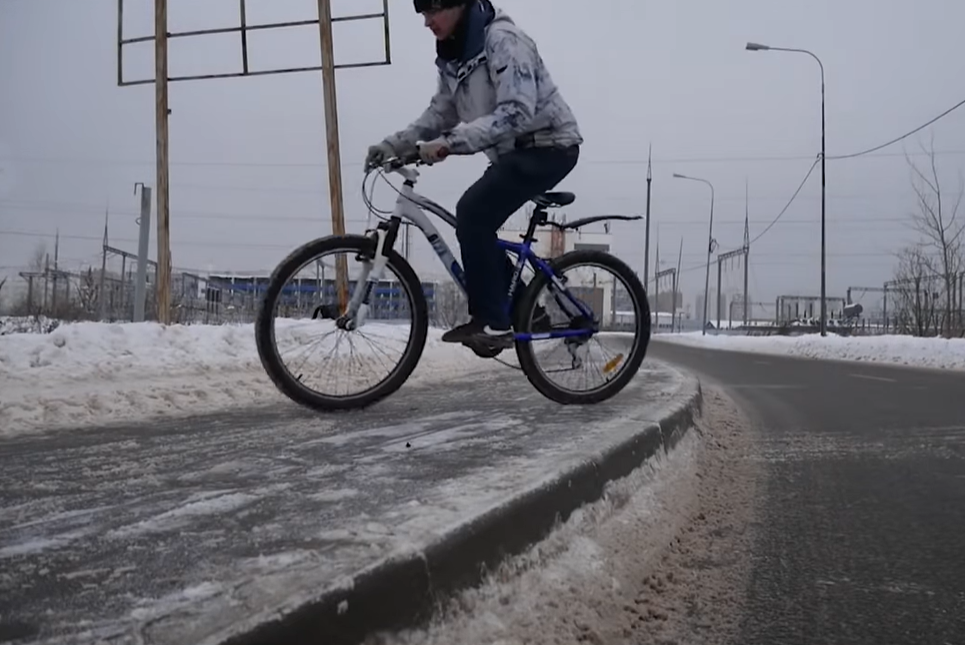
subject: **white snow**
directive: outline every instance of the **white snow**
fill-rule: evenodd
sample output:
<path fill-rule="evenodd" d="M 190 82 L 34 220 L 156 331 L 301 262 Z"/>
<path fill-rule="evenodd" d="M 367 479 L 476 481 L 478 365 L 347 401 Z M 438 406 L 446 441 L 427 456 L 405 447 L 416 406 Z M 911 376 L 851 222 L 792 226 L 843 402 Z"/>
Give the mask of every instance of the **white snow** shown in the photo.
<path fill-rule="evenodd" d="M 166 326 L 154 323 L 79 323 L 61 325 L 50 333 L 16 333 L 0 336 L 0 438 L 56 427 L 79 427 L 119 421 L 138 421 L 161 415 L 203 413 L 235 407 L 287 402 L 264 372 L 255 347 L 253 324 Z M 338 375 L 340 379 L 359 375 L 360 356 L 366 357 L 366 369 L 379 368 L 384 376 L 394 365 L 408 334 L 408 327 L 370 321 L 363 329 L 364 337 L 337 334 L 326 339 L 327 346 L 319 350 L 317 326 L 309 339 L 295 321 L 278 325 L 279 346 L 285 351 L 298 350 L 319 376 Z M 478 358 L 461 345 L 441 343 L 441 330 L 430 329 L 425 351 L 409 383 L 440 381 L 457 375 L 492 369 L 496 364 Z M 285 358 L 291 367 L 299 352 L 293 351 Z M 334 361 L 329 354 L 340 337 L 340 344 Z M 379 379 L 367 379 L 367 387 Z"/>
<path fill-rule="evenodd" d="M 818 334 L 809 334 L 798 336 L 751 336 L 724 334 L 716 335 L 709 333 L 705 336 L 698 332 L 673 334 L 662 334 L 654 336 L 655 340 L 712 349 L 794 356 L 818 359 L 831 359 L 893 364 L 918 367 L 965 370 L 965 339 L 922 338 L 894 335 L 845 337 L 831 334 L 823 338 Z"/>

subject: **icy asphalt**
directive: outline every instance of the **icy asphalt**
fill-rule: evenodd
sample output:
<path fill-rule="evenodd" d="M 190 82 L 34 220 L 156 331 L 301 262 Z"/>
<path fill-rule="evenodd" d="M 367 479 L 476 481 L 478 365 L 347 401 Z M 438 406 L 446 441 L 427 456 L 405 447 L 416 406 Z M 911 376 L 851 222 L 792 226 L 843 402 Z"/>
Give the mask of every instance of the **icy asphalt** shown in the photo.
<path fill-rule="evenodd" d="M 661 443 L 660 420 L 695 399 L 696 381 L 669 366 L 648 360 L 633 384 L 611 402 L 587 408 L 563 408 L 540 397 L 519 372 L 505 371 L 451 381 L 444 387 L 407 387 L 374 409 L 325 417 L 290 405 L 136 425 L 66 431 L 0 442 L 0 643 L 219 643 L 283 614 L 344 591 L 333 621 L 355 616 L 372 623 L 348 597 L 361 586 L 359 574 L 396 559 L 422 557 L 439 583 L 465 576 L 466 564 L 440 548 L 438 564 L 420 552 L 456 534 L 467 545 L 493 527 L 475 523 L 511 500 L 517 505 L 551 500 L 532 492 L 560 489 L 559 474 L 583 468 L 595 481 L 581 486 L 596 490 L 610 447 L 624 446 L 619 468 L 631 468 Z M 422 590 L 416 587 L 383 590 L 386 605 Z M 482 559 L 499 544 L 475 544 Z M 583 491 L 573 490 L 565 504 L 577 504 Z M 519 529 L 546 531 L 550 526 L 528 526 Z M 400 606 L 402 613 L 419 607 Z"/>
<path fill-rule="evenodd" d="M 814 360 L 741 352 L 709 350 L 652 342 L 650 355 L 694 371 L 705 385 L 718 384 L 737 401 L 756 426 L 757 457 L 765 466 L 752 552 L 733 556 L 746 560 L 751 570 L 749 588 L 729 590 L 732 595 L 746 594 L 738 642 L 749 645 L 839 643 L 951 645 L 965 643 L 965 393 L 965 372 L 901 367 L 863 362 Z"/>

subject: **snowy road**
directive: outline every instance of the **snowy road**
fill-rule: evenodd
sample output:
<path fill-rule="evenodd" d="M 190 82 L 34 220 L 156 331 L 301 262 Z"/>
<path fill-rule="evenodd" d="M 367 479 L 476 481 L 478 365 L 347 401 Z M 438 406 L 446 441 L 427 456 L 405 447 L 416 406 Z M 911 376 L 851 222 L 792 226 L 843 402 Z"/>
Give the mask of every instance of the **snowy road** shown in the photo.
<path fill-rule="evenodd" d="M 566 464 L 578 461 L 658 414 L 686 381 L 680 373 L 650 363 L 626 392 L 606 406 L 564 409 L 540 397 L 517 372 L 488 372 L 476 379 L 455 379 L 443 388 L 409 387 L 375 409 L 323 418 L 290 405 L 136 426 L 60 432 L 3 440 L 0 461 L 0 607 L 0 640 L 19 634 L 44 642 L 96 642 L 137 642 L 134 633 L 153 643 L 191 643 L 226 634 L 239 619 L 260 620 L 282 606 L 294 607 L 326 585 L 336 585 L 372 562 L 407 550 L 494 505 L 510 492 L 534 485 Z"/>
<path fill-rule="evenodd" d="M 965 562 L 962 557 L 965 529 L 965 375 L 961 370 L 922 369 L 847 361 L 812 360 L 736 351 L 716 351 L 656 342 L 651 354 L 697 372 L 708 386 L 717 383 L 739 403 L 754 424 L 754 461 L 763 467 L 752 548 L 734 554 L 751 568 L 739 638 L 733 642 L 754 644 L 859 643 L 965 643 Z"/>

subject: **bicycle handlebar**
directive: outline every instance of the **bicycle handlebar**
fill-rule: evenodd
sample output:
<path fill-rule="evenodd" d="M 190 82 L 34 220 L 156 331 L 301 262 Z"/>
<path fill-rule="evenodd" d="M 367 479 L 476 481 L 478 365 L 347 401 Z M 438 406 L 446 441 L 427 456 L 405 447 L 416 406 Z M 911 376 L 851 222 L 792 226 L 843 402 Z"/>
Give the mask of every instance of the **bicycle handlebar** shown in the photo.
<path fill-rule="evenodd" d="M 400 156 L 386 163 L 393 169 L 409 165 L 423 165 L 424 163 L 421 159 L 420 153 L 417 151 L 408 155 Z"/>
<path fill-rule="evenodd" d="M 420 153 L 417 151 L 406 155 L 390 159 L 373 167 L 373 168 L 380 167 L 389 171 L 393 171 L 408 165 L 427 165 L 422 161 Z M 448 150 L 442 157 L 446 157 L 451 154 Z"/>

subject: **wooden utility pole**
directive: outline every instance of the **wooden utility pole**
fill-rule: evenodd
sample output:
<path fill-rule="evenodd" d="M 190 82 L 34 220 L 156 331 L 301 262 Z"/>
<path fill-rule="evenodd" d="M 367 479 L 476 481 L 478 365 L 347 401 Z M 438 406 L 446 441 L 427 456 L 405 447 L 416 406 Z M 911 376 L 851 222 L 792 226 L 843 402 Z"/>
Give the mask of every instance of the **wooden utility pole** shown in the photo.
<path fill-rule="evenodd" d="M 326 131 L 330 202 L 331 206 L 332 230 L 334 235 L 345 235 L 338 118 L 333 36 L 332 29 L 331 0 L 318 0 L 318 16 Z M 336 280 L 339 302 L 340 314 L 345 312 L 348 302 L 348 288 L 346 259 L 343 254 L 336 258 Z"/>
<path fill-rule="evenodd" d="M 158 317 L 159 322 L 164 325 L 170 324 L 171 259 L 170 245 L 169 190 L 169 142 L 168 63 L 167 0 L 155 0 L 155 63 L 156 115 L 156 146 L 157 240 L 158 247 L 157 260 L 157 281 L 156 290 Z"/>

